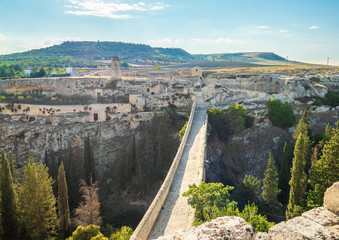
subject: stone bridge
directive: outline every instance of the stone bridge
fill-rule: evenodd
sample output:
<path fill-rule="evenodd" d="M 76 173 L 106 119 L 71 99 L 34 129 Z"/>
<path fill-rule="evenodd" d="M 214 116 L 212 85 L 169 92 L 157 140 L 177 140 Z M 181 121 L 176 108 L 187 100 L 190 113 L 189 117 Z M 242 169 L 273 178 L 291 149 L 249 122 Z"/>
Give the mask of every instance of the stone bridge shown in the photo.
<path fill-rule="evenodd" d="M 182 193 L 188 190 L 188 185 L 195 183 L 199 184 L 203 181 L 205 176 L 204 169 L 204 161 L 206 153 L 206 145 L 207 121 L 206 108 L 198 106 L 194 102 L 191 113 L 187 126 L 185 134 L 174 159 L 171 167 L 164 181 L 152 203 L 130 239 L 135 240 L 155 239 L 161 236 L 170 234 L 182 229 L 186 229 L 192 226 L 193 221 L 194 211 L 187 203 L 187 198 L 182 196 Z"/>

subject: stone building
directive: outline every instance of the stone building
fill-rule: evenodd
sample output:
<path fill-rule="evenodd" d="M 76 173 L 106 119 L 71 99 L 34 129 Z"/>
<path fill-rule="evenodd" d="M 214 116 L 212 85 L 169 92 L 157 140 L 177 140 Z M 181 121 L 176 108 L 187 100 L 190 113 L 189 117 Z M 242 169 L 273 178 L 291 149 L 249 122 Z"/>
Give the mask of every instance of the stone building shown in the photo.
<path fill-rule="evenodd" d="M 112 63 L 112 72 L 111 79 L 113 80 L 117 80 L 121 79 L 121 72 L 120 65 L 120 61 L 119 57 L 115 56 L 116 57 L 113 57 L 111 61 Z"/>

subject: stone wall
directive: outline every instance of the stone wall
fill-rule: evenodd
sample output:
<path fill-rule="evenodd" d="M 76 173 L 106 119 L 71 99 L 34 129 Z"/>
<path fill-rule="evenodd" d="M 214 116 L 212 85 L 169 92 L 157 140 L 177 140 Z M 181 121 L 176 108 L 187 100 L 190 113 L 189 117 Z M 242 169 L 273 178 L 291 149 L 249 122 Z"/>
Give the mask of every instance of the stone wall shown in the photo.
<path fill-rule="evenodd" d="M 108 120 L 106 118 L 107 114 L 124 114 L 131 113 L 131 104 L 116 103 L 112 104 L 100 104 L 78 105 L 46 105 L 26 104 L 14 104 L 12 108 L 7 108 L 8 104 L 1 103 L 0 106 L 5 110 L 2 110 L 2 114 L 15 115 L 19 114 L 23 114 L 31 116 L 47 116 L 54 117 L 65 114 L 70 113 L 76 114 L 79 113 L 84 113 L 81 122 L 90 122 L 97 121 L 99 122 Z M 13 108 L 16 111 L 12 111 Z M 20 105 L 20 110 L 18 106 Z M 25 110 L 29 109 L 29 111 Z"/>
<path fill-rule="evenodd" d="M 88 95 L 94 95 L 95 93 L 93 89 L 98 88 L 104 88 L 106 84 L 109 79 L 106 77 L 63 77 L 59 78 L 35 78 L 12 80 L 0 80 L 0 93 L 7 93 L 9 88 L 10 93 L 21 92 L 22 90 L 22 86 L 34 86 L 34 89 L 27 89 L 27 93 L 32 93 L 31 91 L 36 89 L 37 86 L 42 90 L 47 89 L 56 93 L 54 94 L 67 95 L 73 94 Z M 16 90 L 13 88 L 19 88 Z"/>

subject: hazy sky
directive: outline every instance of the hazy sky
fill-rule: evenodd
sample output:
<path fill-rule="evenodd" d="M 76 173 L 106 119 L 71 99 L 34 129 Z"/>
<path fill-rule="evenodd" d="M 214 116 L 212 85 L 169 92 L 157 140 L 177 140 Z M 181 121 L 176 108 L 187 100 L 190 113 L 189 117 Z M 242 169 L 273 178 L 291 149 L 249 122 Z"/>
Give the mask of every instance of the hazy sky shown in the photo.
<path fill-rule="evenodd" d="M 276 0 L 164 0 L 142 0 L 138 1 L 128 0 L 0 0 L 0 54 L 10 53 L 49 46 L 68 40 L 113 41 L 118 41 L 149 44 L 153 46 L 170 47 L 180 47 L 191 53 L 211 53 L 257 51 L 270 51 L 293 60 L 325 64 L 328 56 L 331 64 L 339 65 L 339 0 Z"/>

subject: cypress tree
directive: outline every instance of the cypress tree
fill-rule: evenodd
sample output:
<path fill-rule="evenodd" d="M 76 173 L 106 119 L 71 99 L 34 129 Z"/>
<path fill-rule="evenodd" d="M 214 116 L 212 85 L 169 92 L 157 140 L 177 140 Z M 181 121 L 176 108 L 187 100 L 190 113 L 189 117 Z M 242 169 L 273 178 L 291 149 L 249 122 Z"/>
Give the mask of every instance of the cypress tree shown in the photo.
<path fill-rule="evenodd" d="M 307 134 L 310 138 L 311 134 L 311 131 L 309 123 L 309 116 L 307 111 L 305 110 L 303 113 L 303 115 L 296 127 L 293 134 L 293 139 L 296 141 L 301 133 Z"/>
<path fill-rule="evenodd" d="M 262 194 L 262 198 L 265 204 L 271 208 L 277 212 L 282 205 L 278 200 L 278 195 L 281 191 L 278 187 L 278 185 L 277 170 L 271 153 L 269 153 L 269 158 L 266 171 L 265 173 L 265 177 L 263 181 Z"/>
<path fill-rule="evenodd" d="M 294 157 L 292 163 L 291 174 L 291 178 L 289 183 L 290 187 L 289 202 L 286 213 L 286 218 L 288 219 L 292 218 L 301 214 L 303 209 L 302 207 L 307 185 L 307 179 L 305 171 L 307 150 L 309 146 L 309 139 L 306 133 L 301 133 L 298 138 L 295 145 L 294 153 Z"/>
<path fill-rule="evenodd" d="M 16 161 L 14 159 L 11 151 L 9 151 L 9 155 L 8 160 L 10 168 L 11 174 L 12 174 L 13 182 L 16 186 L 18 184 L 19 172 L 16 165 Z"/>
<path fill-rule="evenodd" d="M 1 208 L 2 222 L 1 220 L 2 226 L 2 239 L 17 239 L 18 233 L 18 225 L 17 202 L 17 195 L 13 181 L 12 175 L 10 170 L 10 166 L 5 156 L 4 150 L 2 150 L 1 153 L 1 193 Z"/>
<path fill-rule="evenodd" d="M 281 191 L 279 195 L 279 200 L 283 203 L 285 204 L 288 200 L 289 188 L 290 172 L 288 148 L 288 145 L 286 141 L 284 145 L 283 151 L 280 169 L 279 175 L 278 186 Z"/>
<path fill-rule="evenodd" d="M 85 141 L 84 146 L 84 168 L 85 180 L 87 183 L 91 183 L 90 182 L 91 177 L 94 182 L 95 180 L 95 173 L 94 160 L 93 151 L 91 147 L 89 138 L 88 137 Z"/>
<path fill-rule="evenodd" d="M 55 208 L 56 200 L 52 188 L 53 180 L 48 173 L 48 168 L 42 164 L 37 164 L 32 156 L 30 156 L 27 164 L 23 169 L 24 176 L 19 191 L 19 207 L 21 215 L 21 219 L 30 238 L 36 240 L 43 240 L 54 234 L 55 234 L 56 220 L 56 206 Z"/>
<path fill-rule="evenodd" d="M 324 193 L 328 187 L 329 187 L 335 182 L 339 181 L 339 130 L 338 125 L 330 140 L 326 143 L 322 151 L 322 156 L 318 161 L 314 162 L 310 170 L 309 182 L 312 188 L 309 193 L 307 199 L 307 206 L 312 207 L 322 206 Z"/>
<path fill-rule="evenodd" d="M 58 227 L 61 234 L 61 237 L 65 238 L 69 235 L 70 227 L 70 217 L 68 201 L 68 192 L 65 173 L 64 166 L 63 162 L 62 161 L 58 171 L 58 223 Z"/>

